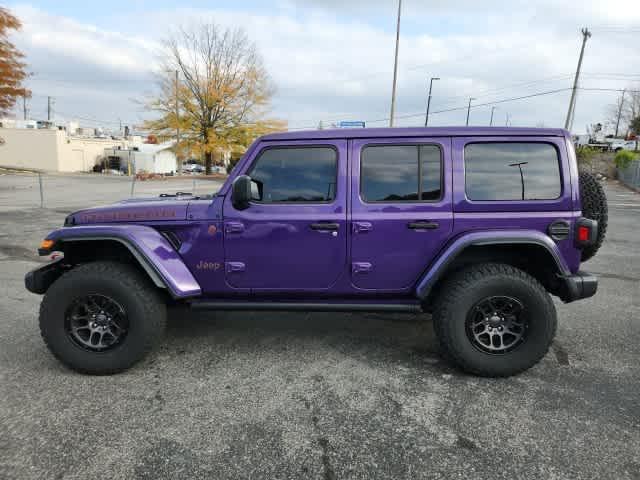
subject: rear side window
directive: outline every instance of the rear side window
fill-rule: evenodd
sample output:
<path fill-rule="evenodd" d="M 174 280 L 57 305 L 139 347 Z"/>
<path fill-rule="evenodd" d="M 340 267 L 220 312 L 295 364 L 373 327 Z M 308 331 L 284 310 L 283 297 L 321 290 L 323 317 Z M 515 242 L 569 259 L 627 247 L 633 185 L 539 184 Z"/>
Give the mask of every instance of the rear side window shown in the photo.
<path fill-rule="evenodd" d="M 464 154 L 465 170 L 465 189 L 467 198 L 471 200 L 540 200 L 557 199 L 561 192 L 561 187 L 558 152 L 553 145 L 545 143 L 506 142 L 496 143 L 474 143 L 466 145 Z"/>
<path fill-rule="evenodd" d="M 393 146 L 369 146 L 362 149 L 361 164 L 361 197 L 366 202 L 436 201 L 441 198 L 441 155 L 440 148 L 435 145 L 395 145 Z"/>
<path fill-rule="evenodd" d="M 260 202 L 267 203 L 316 202 L 330 202 L 334 200 L 336 192 L 337 164 L 337 151 L 331 147 L 314 147 L 286 148 L 268 148 L 262 152 L 249 173 L 253 181 L 257 182 Z"/>

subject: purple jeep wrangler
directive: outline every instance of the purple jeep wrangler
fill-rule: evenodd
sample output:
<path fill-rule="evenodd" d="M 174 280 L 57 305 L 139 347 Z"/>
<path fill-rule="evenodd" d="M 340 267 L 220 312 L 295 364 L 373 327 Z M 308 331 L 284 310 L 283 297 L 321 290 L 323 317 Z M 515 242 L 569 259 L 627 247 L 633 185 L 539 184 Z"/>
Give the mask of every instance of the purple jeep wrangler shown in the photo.
<path fill-rule="evenodd" d="M 580 263 L 594 255 L 604 238 L 608 211 L 603 189 L 592 176 L 579 172 L 569 132 L 558 129 L 500 128 L 399 128 L 387 129 L 328 130 L 272 134 L 258 139 L 248 150 L 222 188 L 212 195 L 175 194 L 142 200 L 132 199 L 109 206 L 81 210 L 66 217 L 64 227 L 50 233 L 39 248 L 40 255 L 62 252 L 58 259 L 26 274 L 26 288 L 44 296 L 40 310 L 40 330 L 47 345 L 58 359 L 75 370 L 96 375 L 122 371 L 141 359 L 160 338 L 166 324 L 166 304 L 183 303 L 194 309 L 240 310 L 431 312 L 437 337 L 444 355 L 469 373 L 486 376 L 509 376 L 533 366 L 546 354 L 556 331 L 556 312 L 551 294 L 567 303 L 596 293 L 597 278 L 579 270 Z"/>

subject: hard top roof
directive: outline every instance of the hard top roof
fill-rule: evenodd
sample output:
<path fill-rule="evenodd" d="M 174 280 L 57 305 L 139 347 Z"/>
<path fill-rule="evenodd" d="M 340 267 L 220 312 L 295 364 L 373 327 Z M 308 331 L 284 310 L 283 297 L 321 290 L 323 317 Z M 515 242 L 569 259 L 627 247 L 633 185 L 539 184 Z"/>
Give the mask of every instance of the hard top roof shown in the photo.
<path fill-rule="evenodd" d="M 569 132 L 563 129 L 555 128 L 493 127 L 404 127 L 400 128 L 353 128 L 292 131 L 268 134 L 262 137 L 261 140 L 269 141 L 288 140 L 309 140 L 338 139 L 408 137 L 429 137 L 468 136 L 570 136 Z"/>

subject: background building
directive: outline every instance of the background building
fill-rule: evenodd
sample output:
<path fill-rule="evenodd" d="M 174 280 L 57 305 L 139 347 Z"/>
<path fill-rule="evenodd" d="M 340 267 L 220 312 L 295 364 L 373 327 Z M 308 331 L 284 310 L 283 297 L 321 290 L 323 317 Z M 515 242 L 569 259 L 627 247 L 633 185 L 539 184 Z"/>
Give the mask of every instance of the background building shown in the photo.
<path fill-rule="evenodd" d="M 68 136 L 66 131 L 55 129 L 14 128 L 0 128 L 0 166 L 5 167 L 20 168 L 37 170 L 66 172 L 91 171 L 95 165 L 102 161 L 105 148 L 123 145 L 124 140 L 116 140 L 109 138 L 76 137 Z"/>
<path fill-rule="evenodd" d="M 104 167 L 108 169 L 128 173 L 158 173 L 162 174 L 173 173 L 177 172 L 176 156 L 173 150 L 174 142 L 169 142 L 160 144 L 134 144 L 124 148 L 120 146 L 105 148 L 103 156 Z"/>

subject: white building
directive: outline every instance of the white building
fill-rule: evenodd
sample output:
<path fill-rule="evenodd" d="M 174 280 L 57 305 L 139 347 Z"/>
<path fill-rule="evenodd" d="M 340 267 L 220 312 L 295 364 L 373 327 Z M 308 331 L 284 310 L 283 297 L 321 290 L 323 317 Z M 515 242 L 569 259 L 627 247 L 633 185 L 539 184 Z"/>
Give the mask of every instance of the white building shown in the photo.
<path fill-rule="evenodd" d="M 121 171 L 127 173 L 157 173 L 162 174 L 173 173 L 177 172 L 176 156 L 172 149 L 174 145 L 174 141 L 161 144 L 140 144 L 126 148 L 119 147 L 104 149 L 105 167 L 108 169 Z"/>

